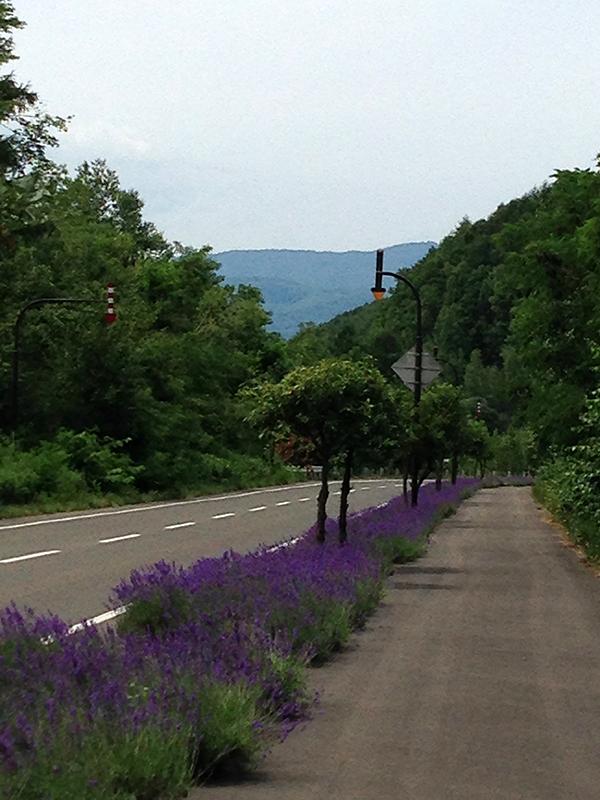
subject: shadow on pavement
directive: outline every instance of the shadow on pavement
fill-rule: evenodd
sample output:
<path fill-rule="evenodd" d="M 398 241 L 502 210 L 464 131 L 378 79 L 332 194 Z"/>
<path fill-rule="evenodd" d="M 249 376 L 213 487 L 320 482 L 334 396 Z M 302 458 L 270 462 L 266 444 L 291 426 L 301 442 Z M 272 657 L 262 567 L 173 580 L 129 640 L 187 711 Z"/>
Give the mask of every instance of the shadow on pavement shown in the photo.
<path fill-rule="evenodd" d="M 395 568 L 395 574 L 434 574 L 438 575 L 445 574 L 457 574 L 464 573 L 466 570 L 450 567 L 443 567 L 402 565 Z"/>
<path fill-rule="evenodd" d="M 459 587 L 448 585 L 444 585 L 428 583 L 414 583 L 397 581 L 395 582 L 390 582 L 389 587 L 392 589 L 423 590 L 443 590 L 454 591 L 460 588 Z"/>

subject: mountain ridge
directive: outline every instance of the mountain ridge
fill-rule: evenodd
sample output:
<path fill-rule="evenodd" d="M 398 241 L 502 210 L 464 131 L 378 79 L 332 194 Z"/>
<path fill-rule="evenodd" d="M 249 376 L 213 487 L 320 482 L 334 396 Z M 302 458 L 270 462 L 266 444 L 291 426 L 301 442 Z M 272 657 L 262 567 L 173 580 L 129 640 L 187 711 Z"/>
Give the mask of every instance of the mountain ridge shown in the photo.
<path fill-rule="evenodd" d="M 262 291 L 266 308 L 273 317 L 269 327 L 287 338 L 294 336 L 301 322 L 319 324 L 371 300 L 370 291 L 374 275 L 376 251 L 324 251 L 267 248 L 255 250 L 230 250 L 210 255 L 220 266 L 220 273 L 227 284 L 250 284 L 256 286 Z M 411 267 L 423 258 L 436 243 L 431 241 L 402 243 L 385 248 L 385 269 L 391 271 Z"/>

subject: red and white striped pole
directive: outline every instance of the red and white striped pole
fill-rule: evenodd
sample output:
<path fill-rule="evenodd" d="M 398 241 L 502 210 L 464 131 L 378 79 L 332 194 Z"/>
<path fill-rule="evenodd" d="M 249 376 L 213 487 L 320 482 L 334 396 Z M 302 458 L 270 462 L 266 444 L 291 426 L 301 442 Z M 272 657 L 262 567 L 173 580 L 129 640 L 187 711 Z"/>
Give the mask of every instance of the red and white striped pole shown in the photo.
<path fill-rule="evenodd" d="M 110 324 L 114 323 L 116 320 L 116 312 L 114 306 L 114 283 L 110 282 L 108 286 L 107 310 L 105 316 L 107 323 Z"/>

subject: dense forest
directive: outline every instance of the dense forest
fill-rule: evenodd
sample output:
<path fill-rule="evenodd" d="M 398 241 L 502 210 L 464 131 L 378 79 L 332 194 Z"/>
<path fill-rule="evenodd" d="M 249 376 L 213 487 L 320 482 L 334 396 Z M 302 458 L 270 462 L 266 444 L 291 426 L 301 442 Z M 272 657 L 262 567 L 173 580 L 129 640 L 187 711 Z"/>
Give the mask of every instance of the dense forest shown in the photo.
<path fill-rule="evenodd" d="M 306 324 L 288 343 L 267 328 L 270 318 L 256 287 L 225 285 L 209 248 L 196 249 L 169 242 L 144 215 L 139 193 L 122 188 L 117 174 L 100 158 L 84 163 L 72 174 L 49 157 L 68 121 L 41 112 L 35 92 L 14 79 L 12 32 L 21 25 L 10 3 L 0 0 L 0 279 L 4 300 L 0 313 L 0 503 L 5 506 L 60 497 L 76 504 L 187 492 L 290 479 L 295 448 L 286 449 L 271 436 L 258 436 L 247 408 L 248 387 L 281 382 L 292 371 L 339 359 L 376 365 L 399 398 L 406 395 L 390 365 L 415 342 L 415 300 L 405 286 L 391 287 L 390 297 L 346 313 L 323 325 Z M 464 414 L 481 426 L 461 455 L 493 470 L 536 470 L 549 497 L 560 497 L 560 507 L 591 524 L 600 521 L 599 399 L 596 394 L 600 357 L 598 285 L 600 277 L 600 171 L 560 170 L 539 188 L 502 205 L 485 220 L 464 220 L 407 273 L 422 296 L 425 348 L 438 353 L 444 386 L 456 385 Z M 20 319 L 18 405 L 13 377 L 15 324 L 22 309 L 37 298 L 86 300 L 90 302 L 45 304 L 28 310 Z M 402 457 L 387 438 L 377 452 L 363 455 L 361 465 L 402 469 Z M 115 284 L 117 323 L 105 323 L 107 283 Z M 412 438 L 405 425 L 397 449 Z"/>

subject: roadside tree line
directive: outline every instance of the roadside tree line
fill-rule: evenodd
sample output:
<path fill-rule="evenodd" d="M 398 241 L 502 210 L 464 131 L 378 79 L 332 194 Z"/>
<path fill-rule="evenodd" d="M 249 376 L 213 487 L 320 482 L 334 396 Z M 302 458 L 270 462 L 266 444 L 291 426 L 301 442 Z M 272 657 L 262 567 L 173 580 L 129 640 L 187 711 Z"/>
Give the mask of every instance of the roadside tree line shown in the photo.
<path fill-rule="evenodd" d="M 415 406 L 410 392 L 403 387 L 389 383 L 377 368 L 373 359 L 354 361 L 329 358 L 309 366 L 299 366 L 287 373 L 280 381 L 264 380 L 244 389 L 240 394 L 246 417 L 257 429 L 272 450 L 285 441 L 287 461 L 312 459 L 321 466 L 321 484 L 317 507 L 317 542 L 324 543 L 331 470 L 335 466 L 343 473 L 338 517 L 339 543 L 346 542 L 348 499 L 353 471 L 364 466 L 402 473 L 405 502 L 408 502 L 408 482 L 411 475 L 411 505 L 418 504 L 418 491 L 424 480 L 434 474 L 436 478 L 436 488 L 440 488 L 445 462 L 449 463 L 451 483 L 456 483 L 459 457 L 470 457 L 483 473 L 488 446 L 488 434 L 484 423 L 471 417 L 458 387 L 437 381 L 423 393 L 420 404 Z"/>

